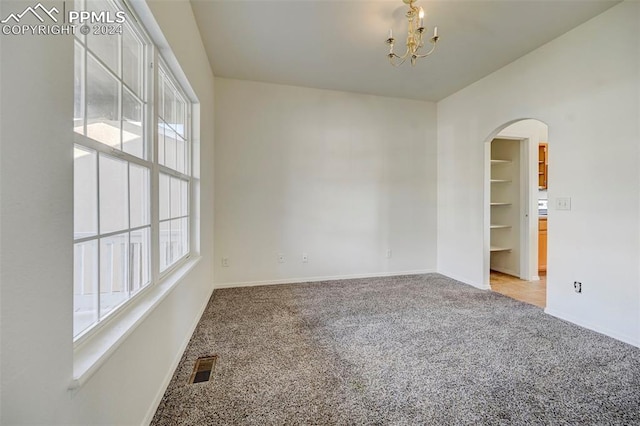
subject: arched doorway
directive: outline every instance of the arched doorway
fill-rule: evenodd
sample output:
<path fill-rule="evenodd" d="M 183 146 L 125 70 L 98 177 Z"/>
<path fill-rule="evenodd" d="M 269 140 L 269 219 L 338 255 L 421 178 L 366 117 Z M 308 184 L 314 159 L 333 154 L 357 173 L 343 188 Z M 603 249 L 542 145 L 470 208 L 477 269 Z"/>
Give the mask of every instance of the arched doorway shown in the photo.
<path fill-rule="evenodd" d="M 548 186 L 548 126 L 538 119 L 517 119 L 504 124 L 494 131 L 485 142 L 484 229 L 484 280 L 487 287 L 511 297 L 543 307 L 546 305 L 546 262 L 542 263 L 546 257 L 546 190 Z M 540 273 L 542 265 L 544 274 L 541 281 Z"/>

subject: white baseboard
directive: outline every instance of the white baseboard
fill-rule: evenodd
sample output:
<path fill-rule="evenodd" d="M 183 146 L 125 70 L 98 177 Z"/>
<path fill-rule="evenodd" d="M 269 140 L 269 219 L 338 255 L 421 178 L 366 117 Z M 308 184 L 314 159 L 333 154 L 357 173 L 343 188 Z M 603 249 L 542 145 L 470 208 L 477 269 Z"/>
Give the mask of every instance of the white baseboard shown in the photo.
<path fill-rule="evenodd" d="M 520 274 L 513 271 L 505 268 L 495 267 L 491 267 L 490 269 L 498 272 L 512 276 L 517 278 L 520 279 Z"/>
<path fill-rule="evenodd" d="M 449 273 L 447 272 L 439 271 L 437 272 L 447 277 L 455 280 L 482 290 L 490 290 L 490 286 L 476 283 L 472 280 L 458 276 L 454 274 Z"/>
<path fill-rule="evenodd" d="M 518 278 L 524 281 L 528 281 L 525 276 L 525 278 L 522 278 L 519 273 L 506 269 L 492 267 L 489 269 L 512 276 Z M 540 280 L 540 276 L 538 275 L 534 275 L 531 279 L 530 281 L 539 281 Z"/>
<path fill-rule="evenodd" d="M 608 328 L 593 324 L 571 315 L 548 307 L 543 311 L 547 314 L 555 317 L 575 324 L 582 327 L 621 341 L 640 348 L 640 338 L 621 334 Z"/>
<path fill-rule="evenodd" d="M 152 404 L 146 414 L 142 423 L 144 425 L 150 425 L 167 388 L 174 374 L 196 328 L 210 300 L 214 288 L 211 289 L 197 313 L 187 333 L 185 333 L 185 337 L 178 350 L 176 356 L 172 362 L 170 367 L 167 372 L 157 393 Z"/>
<path fill-rule="evenodd" d="M 423 270 L 371 273 L 329 276 L 317 277 L 302 277 L 274 280 L 267 280 L 243 282 L 219 283 L 214 284 L 215 289 L 247 287 L 267 285 L 290 284 L 311 282 L 328 281 L 363 278 L 371 278 L 410 275 L 418 275 L 430 273 L 434 273 L 437 271 L 430 269 L 425 269 Z"/>

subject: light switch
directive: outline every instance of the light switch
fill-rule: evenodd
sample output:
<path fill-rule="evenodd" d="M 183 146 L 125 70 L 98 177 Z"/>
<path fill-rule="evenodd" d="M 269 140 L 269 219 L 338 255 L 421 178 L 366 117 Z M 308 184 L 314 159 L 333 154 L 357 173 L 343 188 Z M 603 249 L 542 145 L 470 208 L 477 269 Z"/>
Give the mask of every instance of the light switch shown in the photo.
<path fill-rule="evenodd" d="M 555 206 L 556 210 L 571 210 L 571 198 L 569 197 L 559 197 L 555 199 Z"/>

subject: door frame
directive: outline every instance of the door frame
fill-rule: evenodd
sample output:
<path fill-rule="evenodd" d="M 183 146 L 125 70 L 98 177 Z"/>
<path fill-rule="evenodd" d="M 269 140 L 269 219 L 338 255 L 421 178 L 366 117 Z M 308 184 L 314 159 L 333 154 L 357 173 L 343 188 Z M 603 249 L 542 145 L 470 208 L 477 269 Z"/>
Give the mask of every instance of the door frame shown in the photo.
<path fill-rule="evenodd" d="M 520 279 L 528 281 L 539 280 L 537 262 L 538 250 L 538 212 L 537 157 L 538 141 L 520 136 L 513 136 L 506 134 L 500 134 L 499 138 L 503 139 L 520 141 L 520 260 Z M 496 131 L 492 137 L 484 143 L 484 216 L 483 220 L 484 238 L 484 256 L 483 263 L 485 288 L 490 289 L 490 238 L 491 232 L 490 228 L 491 212 L 491 144 L 493 140 L 497 138 L 501 130 L 521 120 L 515 120 Z"/>

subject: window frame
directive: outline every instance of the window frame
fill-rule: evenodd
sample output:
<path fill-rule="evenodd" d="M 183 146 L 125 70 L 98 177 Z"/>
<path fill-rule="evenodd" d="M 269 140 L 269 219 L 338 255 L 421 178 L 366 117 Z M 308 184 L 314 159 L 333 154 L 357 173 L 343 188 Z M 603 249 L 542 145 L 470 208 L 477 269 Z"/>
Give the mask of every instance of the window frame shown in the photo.
<path fill-rule="evenodd" d="M 100 199 L 99 188 L 97 194 L 97 230 L 95 235 L 76 239 L 74 228 L 73 244 L 97 240 L 98 250 L 95 274 L 100 275 L 100 244 L 102 239 L 121 234 L 129 234 L 141 229 L 149 229 L 149 242 L 150 246 L 148 252 L 149 282 L 103 316 L 100 312 L 100 277 L 97 284 L 97 320 L 76 335 L 72 332 L 74 349 L 88 341 L 102 329 L 115 321 L 117 316 L 138 301 L 152 288 L 156 287 L 178 269 L 184 267 L 194 252 L 194 242 L 193 233 L 196 228 L 192 203 L 194 187 L 193 164 L 193 123 L 192 114 L 194 101 L 187 95 L 185 90 L 175 77 L 171 69 L 160 55 L 158 47 L 141 21 L 124 0 L 106 0 L 116 9 L 124 11 L 127 15 L 127 24 L 144 43 L 143 55 L 141 62 L 143 73 L 140 94 L 143 99 L 125 82 L 122 41 L 118 46 L 120 76 L 116 75 L 91 49 L 87 44 L 86 37 L 74 37 L 73 44 L 75 50 L 78 43 L 83 48 L 81 88 L 82 123 L 83 135 L 74 131 L 73 146 L 95 151 L 98 164 L 101 154 L 127 163 L 127 190 L 128 200 L 127 213 L 129 220 L 127 229 L 100 234 Z M 87 136 L 87 65 L 89 54 L 107 72 L 118 81 L 118 118 L 120 122 L 120 149 L 111 146 L 93 139 Z M 160 271 L 159 247 L 160 243 L 159 194 L 159 180 L 160 172 L 187 181 L 187 238 L 186 253 L 164 270 Z M 184 137 L 188 147 L 185 156 L 187 167 L 186 173 L 182 173 L 159 164 L 158 158 L 159 88 L 161 69 L 185 103 L 185 120 Z M 124 119 L 123 108 L 125 87 L 142 105 L 142 136 L 144 144 L 143 158 L 124 151 L 122 136 Z M 130 170 L 131 164 L 149 169 L 149 224 L 131 228 L 130 181 Z M 98 189 L 100 185 L 99 165 L 96 171 Z M 76 125 L 74 116 L 74 130 Z M 74 258 L 74 272 L 76 267 Z"/>
<path fill-rule="evenodd" d="M 158 279 L 162 279 L 181 266 L 190 257 L 193 250 L 192 232 L 193 224 L 192 194 L 194 185 L 193 170 L 192 107 L 192 103 L 182 87 L 178 82 L 162 56 L 158 53 L 156 71 L 156 82 L 155 86 L 156 106 L 162 101 L 159 96 L 161 83 L 160 72 L 164 74 L 172 87 L 182 99 L 185 105 L 185 120 L 184 137 L 187 149 L 185 155 L 187 161 L 185 174 L 159 163 L 159 141 L 158 128 L 161 119 L 166 124 L 170 124 L 160 118 L 159 111 L 154 114 L 154 127 L 156 132 L 154 140 L 154 163 L 158 168 L 158 181 L 161 173 L 187 182 L 187 198 L 186 202 L 187 216 L 169 217 L 165 219 L 160 219 L 159 214 L 160 210 L 158 201 L 158 219 L 157 223 L 159 228 L 161 222 L 170 222 L 174 219 L 187 217 L 187 249 L 186 253 L 162 270 L 160 266 L 160 252 L 156 258 L 159 274 Z M 157 248 L 160 249 L 160 230 L 158 229 L 158 240 Z M 159 181 L 157 195 L 160 196 Z M 177 133 L 175 128 L 169 128 Z"/>

